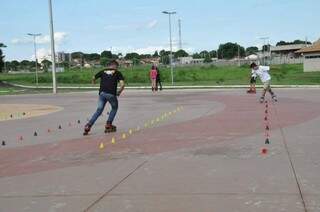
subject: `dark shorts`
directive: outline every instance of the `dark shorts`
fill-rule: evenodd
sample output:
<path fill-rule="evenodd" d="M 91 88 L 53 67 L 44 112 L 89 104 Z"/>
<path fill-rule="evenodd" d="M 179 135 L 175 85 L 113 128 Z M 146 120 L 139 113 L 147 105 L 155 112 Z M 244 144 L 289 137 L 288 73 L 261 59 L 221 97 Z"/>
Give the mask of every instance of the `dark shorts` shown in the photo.
<path fill-rule="evenodd" d="M 255 77 L 251 77 L 250 83 L 252 84 L 256 83 L 256 78 Z"/>

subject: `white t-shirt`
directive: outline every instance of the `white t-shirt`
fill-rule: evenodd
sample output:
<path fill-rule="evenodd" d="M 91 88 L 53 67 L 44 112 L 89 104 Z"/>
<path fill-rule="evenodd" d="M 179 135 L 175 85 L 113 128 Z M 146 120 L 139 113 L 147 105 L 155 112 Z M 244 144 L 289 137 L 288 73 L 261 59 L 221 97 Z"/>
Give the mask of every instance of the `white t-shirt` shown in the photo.
<path fill-rule="evenodd" d="M 258 66 L 258 69 L 256 70 L 252 69 L 252 73 L 253 71 L 258 77 L 259 75 L 259 77 L 263 83 L 267 82 L 267 81 L 271 80 L 271 77 L 269 73 L 270 67 L 268 66 Z"/>

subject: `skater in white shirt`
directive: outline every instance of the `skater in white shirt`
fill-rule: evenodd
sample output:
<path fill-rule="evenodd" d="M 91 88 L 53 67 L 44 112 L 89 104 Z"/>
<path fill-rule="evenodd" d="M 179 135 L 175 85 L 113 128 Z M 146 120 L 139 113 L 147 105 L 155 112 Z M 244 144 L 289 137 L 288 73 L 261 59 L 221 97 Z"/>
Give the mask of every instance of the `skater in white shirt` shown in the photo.
<path fill-rule="evenodd" d="M 253 63 L 250 65 L 250 69 L 251 67 L 253 73 L 254 73 L 259 77 L 263 84 L 263 90 L 262 95 L 260 99 L 260 102 L 263 103 L 265 99 L 266 92 L 268 91 L 271 95 L 273 101 L 277 101 L 277 97 L 276 96 L 272 90 L 270 84 L 271 86 L 271 77 L 269 73 L 270 69 L 270 67 L 268 66 L 258 66 L 257 64 Z"/>

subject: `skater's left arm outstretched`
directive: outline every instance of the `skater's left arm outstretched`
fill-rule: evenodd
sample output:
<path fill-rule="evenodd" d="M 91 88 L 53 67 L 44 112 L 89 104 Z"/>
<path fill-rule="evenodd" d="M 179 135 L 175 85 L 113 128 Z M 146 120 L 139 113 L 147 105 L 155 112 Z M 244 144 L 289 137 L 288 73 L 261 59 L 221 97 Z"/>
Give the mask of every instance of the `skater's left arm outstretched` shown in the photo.
<path fill-rule="evenodd" d="M 125 87 L 125 83 L 124 80 L 120 80 L 119 82 L 120 86 L 119 90 L 117 92 L 117 96 L 120 96 L 123 91 Z"/>

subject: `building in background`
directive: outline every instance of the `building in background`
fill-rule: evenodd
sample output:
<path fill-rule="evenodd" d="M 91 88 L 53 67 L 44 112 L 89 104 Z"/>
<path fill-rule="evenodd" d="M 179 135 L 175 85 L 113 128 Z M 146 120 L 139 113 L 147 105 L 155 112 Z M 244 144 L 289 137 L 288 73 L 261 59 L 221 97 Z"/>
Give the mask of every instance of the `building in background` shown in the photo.
<path fill-rule="evenodd" d="M 302 58 L 301 54 L 295 53 L 299 50 L 308 46 L 310 46 L 310 44 L 289 44 L 291 45 L 287 45 L 271 46 L 270 48 L 271 64 L 289 64 L 294 63 L 292 64 L 298 63 L 302 63 L 303 61 L 303 56 Z"/>
<path fill-rule="evenodd" d="M 71 54 L 69 53 L 61 52 L 57 52 L 57 54 L 56 58 L 58 63 L 67 62 L 71 62 Z"/>
<path fill-rule="evenodd" d="M 204 62 L 204 58 L 194 59 L 194 58 L 190 56 L 188 57 L 181 57 L 177 58 L 177 62 L 176 63 L 180 65 L 188 65 L 199 64 L 203 64 Z"/>
<path fill-rule="evenodd" d="M 295 52 L 295 53 L 303 56 L 303 62 L 304 72 L 320 71 L 320 39 L 317 41 L 312 45 L 308 47 L 303 48 Z"/>

